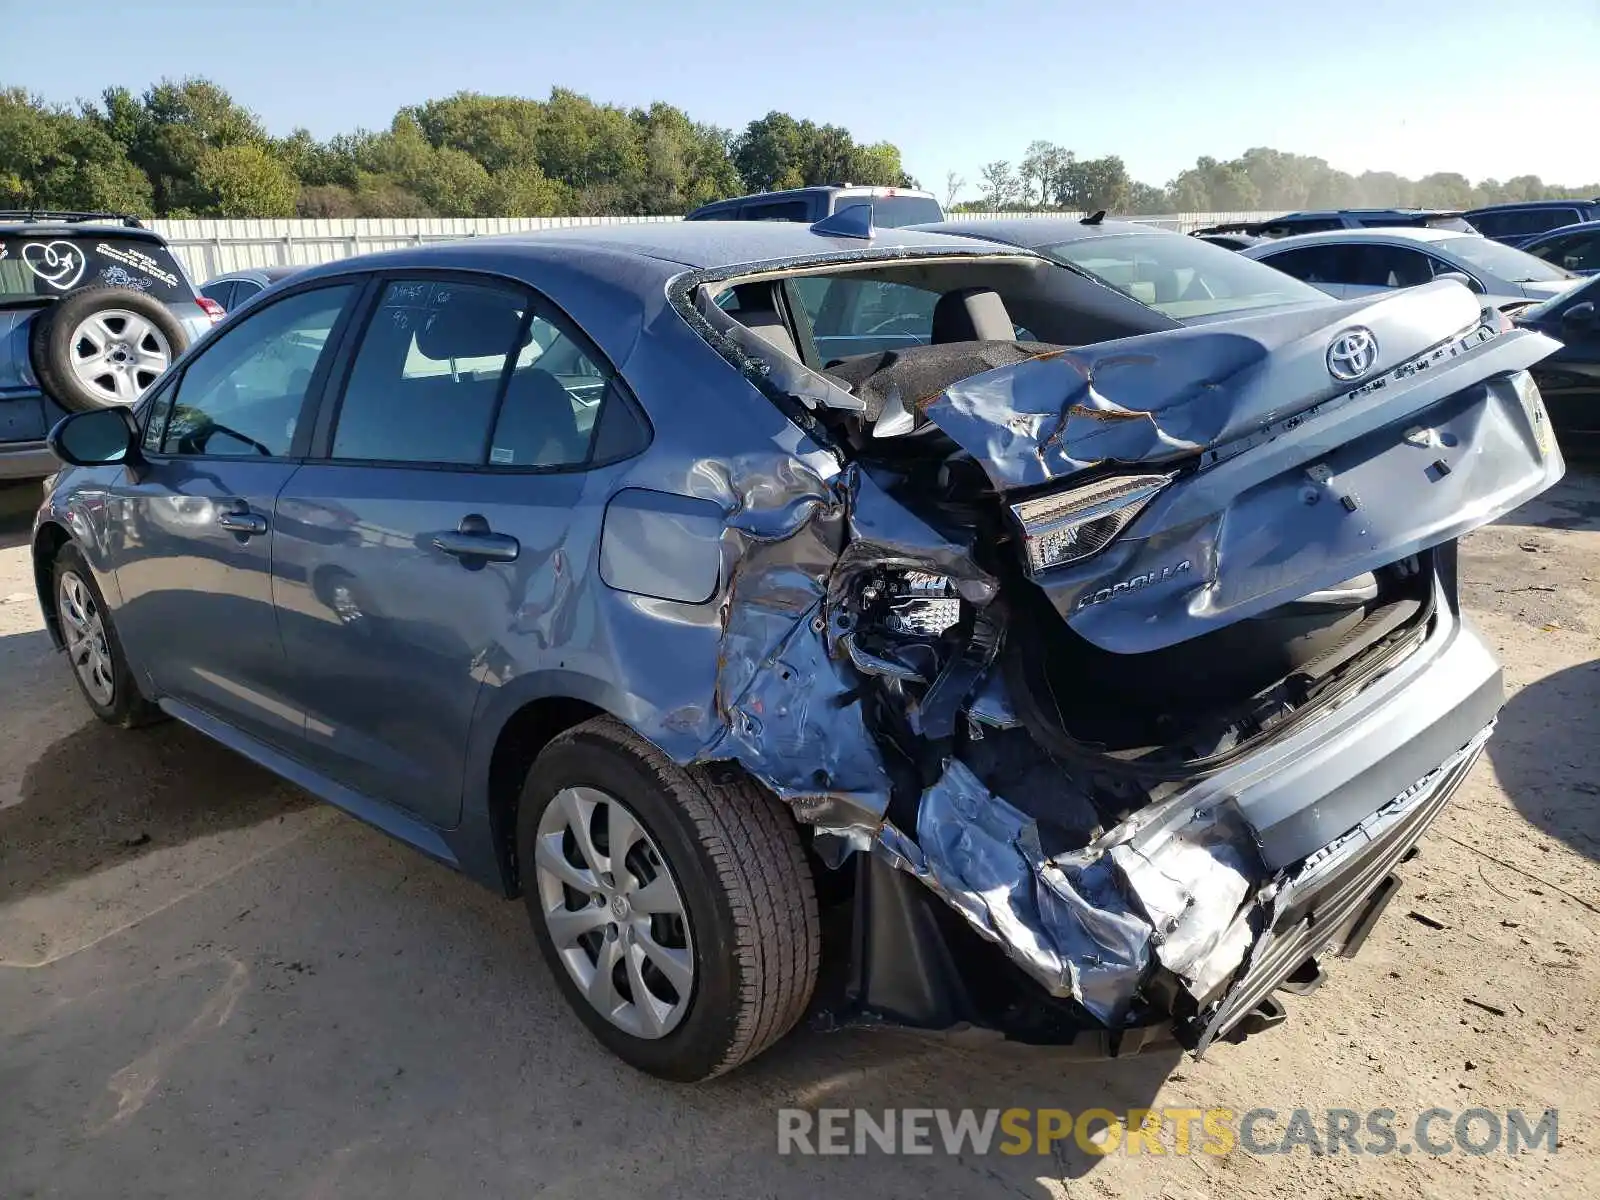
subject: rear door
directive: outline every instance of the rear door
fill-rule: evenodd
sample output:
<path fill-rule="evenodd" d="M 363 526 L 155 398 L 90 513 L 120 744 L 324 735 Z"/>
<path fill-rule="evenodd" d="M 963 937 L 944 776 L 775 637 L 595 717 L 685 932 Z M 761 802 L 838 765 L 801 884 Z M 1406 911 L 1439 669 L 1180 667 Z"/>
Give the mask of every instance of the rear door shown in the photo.
<path fill-rule="evenodd" d="M 420 273 L 380 278 L 341 386 L 318 420 L 315 454 L 284 487 L 276 505 L 275 596 L 296 707 L 307 712 L 305 754 L 313 766 L 349 788 L 403 807 L 440 828 L 458 822 L 468 732 L 482 679 L 501 664 L 507 630 L 537 627 L 542 612 L 538 599 L 576 586 L 592 557 L 602 505 L 580 506 L 595 455 L 616 457 L 606 417 L 617 393 L 610 367 L 558 311 L 518 285 L 487 277 Z"/>
<path fill-rule="evenodd" d="M 276 494 L 293 473 L 309 439 L 306 418 L 310 399 L 328 367 L 334 332 L 351 307 L 355 287 L 334 283 L 285 297 L 219 334 L 166 383 L 145 413 L 145 465 L 126 474 L 115 490 L 127 535 L 115 551 L 116 579 L 123 598 L 117 624 L 135 662 L 149 675 L 157 694 L 184 702 L 280 748 L 299 745 L 302 716 L 286 699 L 285 662 L 272 602 L 272 526 Z"/>

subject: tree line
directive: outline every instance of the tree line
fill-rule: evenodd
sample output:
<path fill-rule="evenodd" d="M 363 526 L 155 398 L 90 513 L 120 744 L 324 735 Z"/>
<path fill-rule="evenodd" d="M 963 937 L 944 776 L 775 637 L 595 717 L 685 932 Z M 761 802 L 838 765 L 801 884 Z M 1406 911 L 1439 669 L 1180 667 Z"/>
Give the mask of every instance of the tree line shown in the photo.
<path fill-rule="evenodd" d="M 0 208 L 111 211 L 158 217 L 341 217 L 675 215 L 719 197 L 835 181 L 914 187 L 892 143 L 858 144 L 848 130 L 772 111 L 738 132 L 701 122 L 668 103 L 633 109 L 600 103 L 561 87 L 542 100 L 464 92 L 400 109 L 385 131 L 358 130 L 321 141 L 302 128 L 278 137 L 213 81 L 165 79 L 139 94 L 117 87 L 73 106 L 46 103 L 20 89 L 0 89 Z M 1563 189 L 1530 176 L 1473 184 L 1459 174 L 1439 173 L 1415 181 L 1387 172 L 1349 175 L 1316 158 L 1259 148 L 1226 162 L 1204 156 L 1161 188 L 1131 179 L 1120 157 L 1083 158 L 1051 141 L 1034 141 L 1019 160 L 989 162 L 974 185 L 952 172 L 944 183 L 947 208 L 1106 210 L 1133 214 L 1395 204 L 1446 207 L 1574 194 L 1600 195 L 1600 185 Z"/>
<path fill-rule="evenodd" d="M 1067 148 L 1042 140 L 1030 143 L 1019 161 L 997 160 L 984 165 L 978 183 L 980 197 L 958 204 L 953 202 L 968 183 L 955 173 L 946 178 L 946 206 L 976 210 L 1051 209 L 1147 214 L 1181 212 L 1288 211 L 1313 208 L 1398 207 L 1465 209 L 1496 203 L 1600 195 L 1600 182 L 1575 186 L 1547 184 L 1534 174 L 1474 183 L 1457 172 L 1437 172 L 1415 180 L 1390 172 L 1368 171 L 1356 176 L 1332 167 L 1323 159 L 1258 146 L 1229 161 L 1203 156 L 1162 187 L 1132 179 L 1119 155 L 1083 159 Z"/>

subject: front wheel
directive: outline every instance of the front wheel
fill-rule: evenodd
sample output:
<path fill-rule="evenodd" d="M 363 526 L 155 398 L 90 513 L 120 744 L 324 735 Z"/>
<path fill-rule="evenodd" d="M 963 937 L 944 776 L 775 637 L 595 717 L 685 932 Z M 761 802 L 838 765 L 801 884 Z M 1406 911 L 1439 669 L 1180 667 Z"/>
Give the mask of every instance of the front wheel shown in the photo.
<path fill-rule="evenodd" d="M 61 548 L 54 561 L 52 575 L 55 609 L 63 644 L 78 687 L 96 716 L 110 724 L 129 728 L 158 718 L 161 712 L 141 695 L 95 580 L 79 549 L 70 543 Z"/>
<path fill-rule="evenodd" d="M 803 1015 L 816 981 L 821 944 L 815 893 L 798 832 L 782 803 L 747 779 L 715 784 L 703 773 L 679 768 L 643 739 L 612 718 L 597 718 L 559 736 L 544 750 L 529 773 L 519 809 L 517 841 L 522 889 L 537 942 L 568 1002 L 599 1041 L 636 1068 L 673 1081 L 697 1081 L 726 1072 L 754 1057 L 782 1037 Z"/>

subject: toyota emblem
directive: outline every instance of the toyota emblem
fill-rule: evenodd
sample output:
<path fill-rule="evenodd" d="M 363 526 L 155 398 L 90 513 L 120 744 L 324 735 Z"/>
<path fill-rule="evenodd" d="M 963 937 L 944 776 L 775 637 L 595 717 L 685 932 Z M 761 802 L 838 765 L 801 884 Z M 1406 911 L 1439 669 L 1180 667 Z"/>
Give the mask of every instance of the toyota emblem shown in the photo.
<path fill-rule="evenodd" d="M 1374 365 L 1378 356 L 1378 346 L 1374 335 L 1368 329 L 1361 327 L 1351 327 L 1339 333 L 1329 346 L 1326 357 L 1327 369 L 1332 377 L 1341 381 L 1352 381 L 1367 373 Z"/>

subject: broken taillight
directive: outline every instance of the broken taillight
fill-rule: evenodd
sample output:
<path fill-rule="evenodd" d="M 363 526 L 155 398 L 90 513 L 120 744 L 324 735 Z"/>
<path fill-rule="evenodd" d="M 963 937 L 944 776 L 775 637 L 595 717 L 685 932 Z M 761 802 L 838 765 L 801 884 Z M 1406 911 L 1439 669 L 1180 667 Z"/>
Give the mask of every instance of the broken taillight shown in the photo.
<path fill-rule="evenodd" d="M 201 296 L 196 298 L 196 303 L 200 308 L 210 319 L 213 324 L 221 322 L 226 316 L 226 310 L 216 301 L 208 297 Z"/>
<path fill-rule="evenodd" d="M 1011 505 L 1011 509 L 1023 531 L 1030 571 L 1035 573 L 1081 561 L 1106 548 L 1172 478 L 1170 474 L 1113 477 L 1066 491 Z"/>

